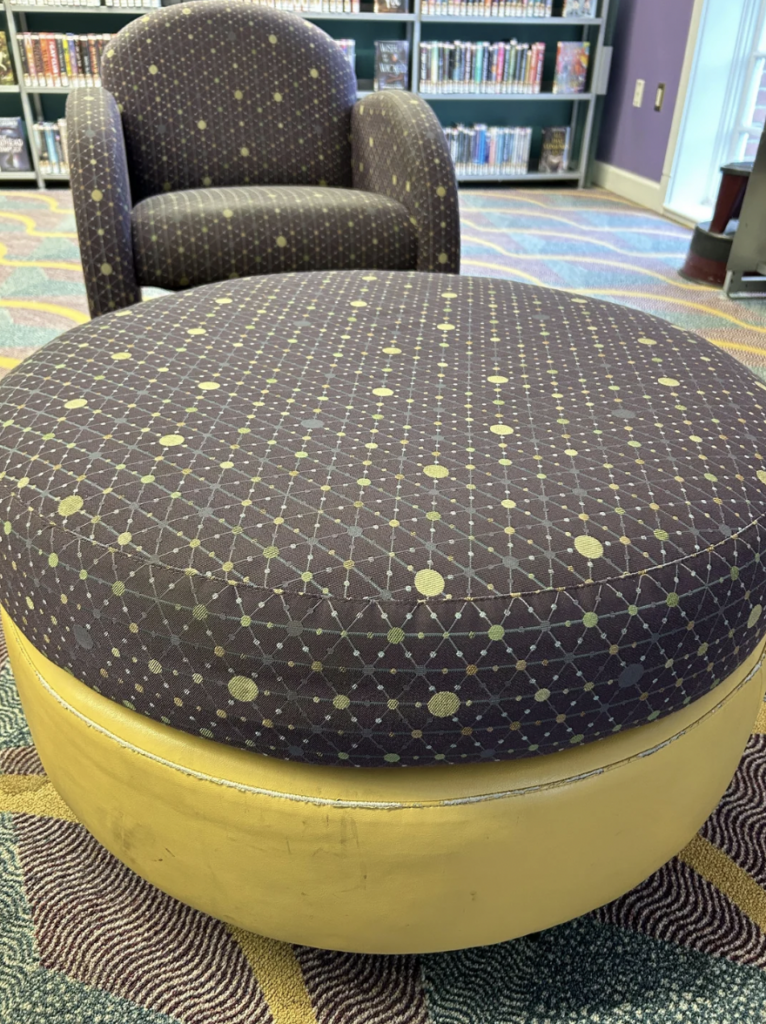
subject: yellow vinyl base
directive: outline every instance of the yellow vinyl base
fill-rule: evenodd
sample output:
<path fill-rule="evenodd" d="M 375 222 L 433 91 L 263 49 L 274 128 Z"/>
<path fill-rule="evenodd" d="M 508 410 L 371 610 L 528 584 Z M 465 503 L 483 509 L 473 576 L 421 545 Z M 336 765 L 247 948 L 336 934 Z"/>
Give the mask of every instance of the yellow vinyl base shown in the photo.
<path fill-rule="evenodd" d="M 565 752 L 520 761 L 413 769 L 350 769 L 290 763 L 227 747 L 153 722 L 100 696 L 43 657 L 3 613 L 3 620 L 16 681 L 37 748 L 51 781 L 87 829 L 120 860 L 162 890 L 207 913 L 257 933 L 300 944 L 360 952 L 393 953 L 437 951 L 499 942 L 566 921 L 621 895 L 648 876 L 688 842 L 720 799 L 736 768 L 759 709 L 764 687 L 761 646 L 740 669 L 711 693 L 668 718 Z"/>

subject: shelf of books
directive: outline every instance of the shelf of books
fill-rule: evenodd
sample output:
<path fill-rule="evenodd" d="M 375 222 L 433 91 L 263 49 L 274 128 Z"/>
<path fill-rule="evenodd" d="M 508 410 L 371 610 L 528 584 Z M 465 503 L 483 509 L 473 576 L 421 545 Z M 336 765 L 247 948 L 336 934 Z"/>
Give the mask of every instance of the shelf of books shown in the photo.
<path fill-rule="evenodd" d="M 610 0 L 251 0 L 314 20 L 337 40 L 357 74 L 359 98 L 382 89 L 404 89 L 416 93 L 432 105 L 444 129 L 459 181 L 485 183 L 562 181 L 584 186 L 597 97 L 606 91 L 611 51 L 603 44 Z M 0 181 L 35 182 L 42 189 L 48 183 L 68 181 L 65 98 L 73 88 L 98 85 L 101 54 L 109 39 L 122 25 L 161 6 L 161 0 L 143 0 L 142 6 L 132 6 L 130 0 L 93 0 L 89 3 L 17 3 L 0 0 Z M 90 23 L 89 15 L 109 15 L 113 20 Z"/>

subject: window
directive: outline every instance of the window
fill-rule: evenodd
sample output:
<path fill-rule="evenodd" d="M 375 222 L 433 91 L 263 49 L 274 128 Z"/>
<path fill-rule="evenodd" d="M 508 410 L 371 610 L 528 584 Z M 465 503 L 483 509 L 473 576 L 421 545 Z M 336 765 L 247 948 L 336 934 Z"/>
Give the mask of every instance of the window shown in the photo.
<path fill-rule="evenodd" d="M 735 161 L 751 161 L 755 159 L 762 131 L 766 122 L 766 18 L 761 10 L 761 24 L 756 46 L 750 56 L 738 121 L 733 134 L 731 159 Z"/>

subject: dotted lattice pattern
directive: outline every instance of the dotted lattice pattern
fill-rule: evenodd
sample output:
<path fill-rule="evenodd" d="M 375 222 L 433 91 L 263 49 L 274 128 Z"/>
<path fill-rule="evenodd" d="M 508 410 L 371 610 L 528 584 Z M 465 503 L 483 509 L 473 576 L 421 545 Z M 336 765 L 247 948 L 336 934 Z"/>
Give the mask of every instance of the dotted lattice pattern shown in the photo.
<path fill-rule="evenodd" d="M 173 289 L 239 276 L 291 270 L 370 269 L 416 269 L 458 273 L 460 242 L 456 182 L 442 130 L 427 103 L 411 94 L 379 94 L 355 105 L 356 83 L 345 56 L 329 36 L 300 17 L 236 0 L 208 0 L 155 11 L 125 26 L 105 52 L 102 73 L 105 89 L 77 90 L 68 101 L 73 194 L 90 310 L 94 317 L 139 301 L 139 283 Z M 275 201 L 272 189 L 256 186 L 286 186 Z"/>
<path fill-rule="evenodd" d="M 356 190 L 285 186 L 250 187 L 191 190 L 148 198 L 135 206 L 132 216 L 136 268 L 139 282 L 173 290 L 229 278 L 312 269 L 416 269 L 419 240 L 404 207 L 385 196 Z"/>
<path fill-rule="evenodd" d="M 660 320 L 629 309 L 510 282 L 409 273 L 290 274 L 214 285 L 118 312 L 71 331 L 14 370 L 0 386 L 2 408 L 0 598 L 27 636 L 52 659 L 110 698 L 180 729 L 280 757 L 365 766 L 452 763 L 520 757 L 560 750 L 670 713 L 712 689 L 746 658 L 764 633 L 763 509 L 766 502 L 764 388 L 729 356 Z"/>

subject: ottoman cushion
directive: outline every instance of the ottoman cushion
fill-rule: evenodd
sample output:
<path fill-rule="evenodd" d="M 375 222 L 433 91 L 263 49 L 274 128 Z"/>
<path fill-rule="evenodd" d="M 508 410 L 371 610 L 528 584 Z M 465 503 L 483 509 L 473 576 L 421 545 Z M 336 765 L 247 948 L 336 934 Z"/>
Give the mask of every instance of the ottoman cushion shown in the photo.
<path fill-rule="evenodd" d="M 637 311 L 505 281 L 390 272 L 297 274 L 221 283 L 124 310 L 72 330 L 27 360 L 0 384 L 0 600 L 35 647 L 101 694 L 178 729 L 283 758 L 364 766 L 452 763 L 524 757 L 568 748 L 671 713 L 716 687 L 751 654 L 764 632 L 763 512 L 766 505 L 764 387 L 738 363 L 702 340 Z"/>

